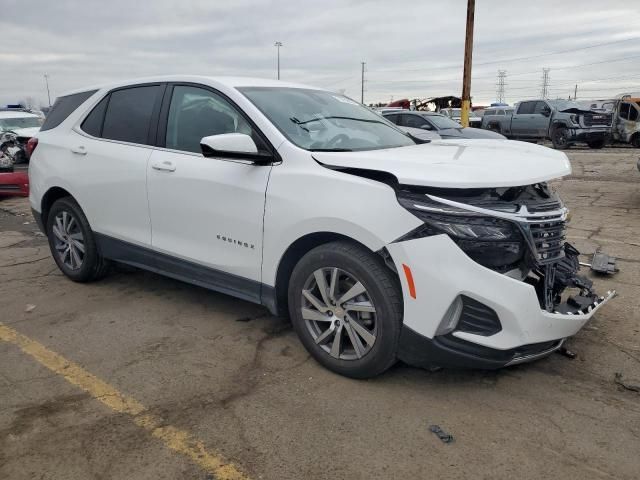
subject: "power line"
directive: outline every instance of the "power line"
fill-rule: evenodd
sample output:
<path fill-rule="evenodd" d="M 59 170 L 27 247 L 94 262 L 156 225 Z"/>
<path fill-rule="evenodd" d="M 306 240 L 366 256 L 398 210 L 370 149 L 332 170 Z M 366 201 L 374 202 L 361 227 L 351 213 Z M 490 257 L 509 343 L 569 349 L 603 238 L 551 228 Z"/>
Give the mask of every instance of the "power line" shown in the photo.
<path fill-rule="evenodd" d="M 516 61 L 527 60 L 566 53 L 584 50 L 588 49 L 631 41 L 640 39 L 640 37 L 633 37 L 633 38 L 608 42 L 570 49 L 563 50 L 524 57 L 519 57 L 513 58 L 480 63 L 474 64 L 477 66 L 490 65 L 500 63 L 507 63 Z"/>

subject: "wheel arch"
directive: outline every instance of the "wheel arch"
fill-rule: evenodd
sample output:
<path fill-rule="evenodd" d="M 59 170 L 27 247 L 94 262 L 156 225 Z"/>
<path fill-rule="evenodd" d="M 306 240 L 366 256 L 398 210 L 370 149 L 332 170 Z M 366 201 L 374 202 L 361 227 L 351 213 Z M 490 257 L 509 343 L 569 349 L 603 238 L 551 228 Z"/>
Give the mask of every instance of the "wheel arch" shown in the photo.
<path fill-rule="evenodd" d="M 276 270 L 275 285 L 272 290 L 271 295 L 267 295 L 268 301 L 263 294 L 263 302 L 273 314 L 287 316 L 288 314 L 288 290 L 291 274 L 296 265 L 305 254 L 317 247 L 324 244 L 336 241 L 346 241 L 358 245 L 372 253 L 376 253 L 369 248 L 369 247 L 349 236 L 339 233 L 327 231 L 309 233 L 297 239 L 286 249 L 281 257 Z"/>
<path fill-rule="evenodd" d="M 551 138 L 555 130 L 559 128 L 569 128 L 569 126 L 566 121 L 567 120 L 559 119 L 555 119 L 551 122 L 548 133 L 549 138 Z"/>
<path fill-rule="evenodd" d="M 54 202 L 61 198 L 68 197 L 75 199 L 71 193 L 67 190 L 59 186 L 55 186 L 48 189 L 43 196 L 41 202 L 41 217 L 44 225 L 46 225 L 50 209 Z"/>

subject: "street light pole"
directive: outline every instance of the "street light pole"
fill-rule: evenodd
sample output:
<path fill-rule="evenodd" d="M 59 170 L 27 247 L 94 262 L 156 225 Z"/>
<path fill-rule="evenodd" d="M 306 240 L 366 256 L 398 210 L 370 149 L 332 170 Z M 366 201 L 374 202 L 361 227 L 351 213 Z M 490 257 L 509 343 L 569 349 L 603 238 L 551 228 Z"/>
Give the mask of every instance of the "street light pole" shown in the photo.
<path fill-rule="evenodd" d="M 49 108 L 51 108 L 51 103 L 49 86 L 48 81 L 48 74 L 45 73 L 44 75 L 46 86 L 47 91 Z"/>
<path fill-rule="evenodd" d="M 277 79 L 280 80 L 280 47 L 284 46 L 283 45 L 283 43 L 279 41 L 276 41 L 274 45 L 275 46 L 277 47 Z"/>
<path fill-rule="evenodd" d="M 474 18 L 475 4 L 475 0 L 468 0 L 466 26 L 463 82 L 461 120 L 461 124 L 464 128 L 469 126 L 469 116 L 471 96 L 470 94 L 473 41 Z"/>

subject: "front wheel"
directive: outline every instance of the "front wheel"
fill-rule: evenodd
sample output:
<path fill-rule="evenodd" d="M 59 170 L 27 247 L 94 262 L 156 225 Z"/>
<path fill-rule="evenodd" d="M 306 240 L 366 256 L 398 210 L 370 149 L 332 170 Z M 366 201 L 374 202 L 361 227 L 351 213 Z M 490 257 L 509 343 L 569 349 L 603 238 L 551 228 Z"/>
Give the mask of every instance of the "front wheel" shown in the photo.
<path fill-rule="evenodd" d="M 553 130 L 552 137 L 552 142 L 555 149 L 563 150 L 569 148 L 570 144 L 569 145 L 568 130 L 563 127 L 558 127 Z"/>
<path fill-rule="evenodd" d="M 382 259 L 360 246 L 346 242 L 338 241 L 320 246 L 307 253 L 294 268 L 290 279 L 288 297 L 290 314 L 294 328 L 305 347 L 314 358 L 325 367 L 339 374 L 355 378 L 368 378 L 378 375 L 394 364 L 402 322 L 402 296 L 397 278 L 384 264 Z"/>
<path fill-rule="evenodd" d="M 77 282 L 86 282 L 99 279 L 107 273 L 109 264 L 99 253 L 93 233 L 86 218 L 79 205 L 70 196 L 57 200 L 51 207 L 46 220 L 46 231 L 51 252 L 58 267 L 70 279 Z"/>

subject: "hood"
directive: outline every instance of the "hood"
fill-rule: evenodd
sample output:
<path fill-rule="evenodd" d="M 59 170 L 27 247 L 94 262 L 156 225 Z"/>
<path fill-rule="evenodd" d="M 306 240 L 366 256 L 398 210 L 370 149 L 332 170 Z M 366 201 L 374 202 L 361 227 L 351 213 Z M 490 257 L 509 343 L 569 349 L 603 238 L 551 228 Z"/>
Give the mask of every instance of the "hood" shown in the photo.
<path fill-rule="evenodd" d="M 354 152 L 313 152 L 312 156 L 318 162 L 328 167 L 363 169 L 386 172 L 395 176 L 401 184 L 447 188 L 484 188 L 522 186 L 554 179 L 571 173 L 571 168 L 568 158 L 564 153 L 542 146 L 518 141 L 500 140 L 461 140 L 436 140 L 426 144 L 388 149 Z"/>
<path fill-rule="evenodd" d="M 598 114 L 602 112 L 593 111 L 595 110 L 583 109 L 574 107 L 572 108 L 568 108 L 560 110 L 559 111 L 564 113 L 577 114 L 589 114 L 587 113 Z"/>
<path fill-rule="evenodd" d="M 13 132 L 19 137 L 31 137 L 38 133 L 40 129 L 39 127 L 32 127 L 28 128 L 23 128 L 13 129 L 12 132 Z"/>
<path fill-rule="evenodd" d="M 438 133 L 444 138 L 451 138 L 484 139 L 507 139 L 502 135 L 492 131 L 476 128 L 468 127 L 470 128 L 452 128 L 439 130 Z"/>

